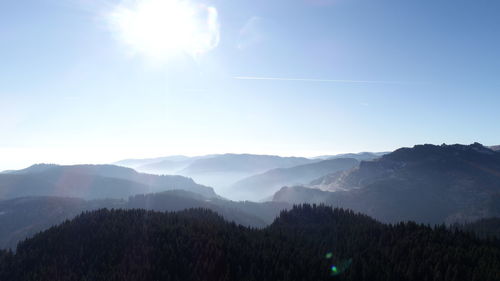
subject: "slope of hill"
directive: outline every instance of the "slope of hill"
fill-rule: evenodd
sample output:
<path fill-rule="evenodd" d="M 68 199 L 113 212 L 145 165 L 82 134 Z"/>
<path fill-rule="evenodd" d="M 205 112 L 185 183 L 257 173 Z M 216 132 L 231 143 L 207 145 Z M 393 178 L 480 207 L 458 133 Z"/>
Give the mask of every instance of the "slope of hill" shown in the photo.
<path fill-rule="evenodd" d="M 319 189 L 302 186 L 298 185 L 296 186 L 287 186 L 283 187 L 273 195 L 272 200 L 274 202 L 286 202 L 291 204 L 295 204 L 308 203 L 315 204 L 328 203 L 328 200 L 331 196 L 333 192 L 323 191 Z"/>
<path fill-rule="evenodd" d="M 227 220 L 246 226 L 257 227 L 263 227 L 271 223 L 282 210 L 290 209 L 290 205 L 286 203 L 270 202 L 263 203 L 243 202 L 237 202 L 214 198 L 208 199 L 202 195 L 182 190 L 172 190 L 159 193 L 135 195 L 126 200 L 117 199 L 95 200 L 86 200 L 74 198 L 52 197 L 26 197 L 7 200 L 0 200 L 0 248 L 15 248 L 18 242 L 50 227 L 72 218 L 84 211 L 106 208 L 114 208 L 129 209 L 136 208 L 159 211 L 177 211 L 192 208 L 205 208 L 218 212 Z"/>
<path fill-rule="evenodd" d="M 495 151 L 500 151 L 500 145 L 498 145 L 489 147 L 491 149 Z"/>
<path fill-rule="evenodd" d="M 271 196 L 282 187 L 301 184 L 305 184 L 317 178 L 327 174 L 353 168 L 359 164 L 357 160 L 349 158 L 336 158 L 338 159 L 325 160 L 308 164 L 301 165 L 288 168 L 283 168 L 273 169 L 266 172 L 248 177 L 239 181 L 232 185 L 233 191 L 238 193 L 240 198 L 245 198 L 249 200 L 258 200 Z"/>
<path fill-rule="evenodd" d="M 196 160 L 196 158 L 185 158 L 187 159 L 177 160 L 167 159 L 156 162 L 146 164 L 135 167 L 138 171 L 156 174 L 177 174 L 184 169 L 190 164 Z"/>
<path fill-rule="evenodd" d="M 118 165 L 132 168 L 140 172 L 155 174 L 177 174 L 188 166 L 195 161 L 199 159 L 208 158 L 216 156 L 217 155 L 210 155 L 189 157 L 187 156 L 178 155 L 172 156 L 146 159 L 128 159 L 119 161 L 114 164 Z"/>
<path fill-rule="evenodd" d="M 132 195 L 136 194 L 176 189 L 182 189 L 198 193 L 207 197 L 213 197 L 217 196 L 212 188 L 195 183 L 192 179 L 179 176 L 159 176 L 139 173 L 129 168 L 110 165 L 82 165 L 66 166 L 40 164 L 21 170 L 0 174 L 0 199 L 30 196 L 48 196 L 77 197 L 85 199 L 112 198 L 126 198 Z"/>
<path fill-rule="evenodd" d="M 172 156 L 158 157 L 154 158 L 134 159 L 125 159 L 112 163 L 115 165 L 132 168 L 136 169 L 142 166 L 157 163 L 164 161 L 173 161 L 171 162 L 186 161 L 192 158 L 190 157 L 189 157 L 181 155 L 174 155 Z"/>
<path fill-rule="evenodd" d="M 123 206 L 124 201 L 120 200 L 100 200 L 88 201 L 76 198 L 46 197 L 24 197 L 7 200 L 0 200 L 0 248 L 15 248 L 18 242 L 37 233 L 60 223 L 67 219 L 71 219 L 83 211 L 104 208 L 117 208 Z"/>
<path fill-rule="evenodd" d="M 468 146 L 462 145 L 418 145 L 412 148 L 403 148 L 372 161 L 364 161 L 356 168 L 349 171 L 332 174 L 312 182 L 310 187 L 337 192 L 324 192 L 321 202 L 350 208 L 370 215 L 380 220 L 393 222 L 404 220 L 414 220 L 419 222 L 432 223 L 471 221 L 485 217 L 500 216 L 500 177 L 500 154 L 476 143 Z M 282 190 L 276 200 L 292 198 L 296 201 L 300 199 L 296 190 L 293 196 L 284 196 L 289 190 Z M 300 192 L 308 194 L 311 190 L 303 189 Z M 315 190 L 314 199 L 318 201 L 318 195 Z"/>
<path fill-rule="evenodd" d="M 355 159 L 359 161 L 363 161 L 372 160 L 380 157 L 388 153 L 389 152 L 362 152 L 358 153 L 349 153 L 333 155 L 326 155 L 315 157 L 315 159 L 321 159 L 326 160 L 331 159 L 346 158 L 350 158 Z"/>
<path fill-rule="evenodd" d="M 364 215 L 355 214 L 350 211 L 305 205 L 283 213 L 272 225 L 262 230 L 250 229 L 226 222 L 222 218 L 210 211 L 197 209 L 174 213 L 162 213 L 140 210 L 101 210 L 83 214 L 72 220 L 41 233 L 19 245 L 16 253 L 0 251 L 0 280 L 38 280 L 132 280 L 136 281 L 157 280 L 330 280 L 359 281 L 400 280 L 410 281 L 433 280 L 487 280 L 500 281 L 500 245 L 496 242 L 481 240 L 462 232 L 451 232 L 442 227 L 432 228 L 411 223 L 402 223 L 395 225 L 384 225 Z"/>
<path fill-rule="evenodd" d="M 195 161 L 185 169 L 184 168 L 183 173 L 191 174 L 202 173 L 231 172 L 256 173 L 265 171 L 276 168 L 285 168 L 313 162 L 314 160 L 301 157 L 284 157 L 268 155 L 238 154 L 223 154 L 201 159 Z"/>
<path fill-rule="evenodd" d="M 298 157 L 283 157 L 267 155 L 237 154 L 225 154 L 221 155 L 214 155 L 209 157 L 198 159 L 179 172 L 180 175 L 191 177 L 200 183 L 206 184 L 217 188 L 217 192 L 223 196 L 230 198 L 235 199 L 231 185 L 236 182 L 246 177 L 272 169 L 279 168 L 286 168 L 318 161 L 310 159 Z"/>

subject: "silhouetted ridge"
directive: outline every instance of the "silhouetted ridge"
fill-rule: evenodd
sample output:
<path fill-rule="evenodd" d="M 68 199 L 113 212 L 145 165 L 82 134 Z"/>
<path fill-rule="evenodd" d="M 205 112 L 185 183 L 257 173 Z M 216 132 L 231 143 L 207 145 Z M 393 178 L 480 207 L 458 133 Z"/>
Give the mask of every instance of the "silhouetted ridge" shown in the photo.
<path fill-rule="evenodd" d="M 291 204 L 280 202 L 266 202 L 262 203 L 248 202 L 238 202 L 217 198 L 208 198 L 202 195 L 184 190 L 171 190 L 162 192 L 149 194 L 140 194 L 129 197 L 128 200 L 120 199 L 110 199 L 88 200 L 60 197 L 25 197 L 6 200 L 0 200 L 0 248 L 8 248 L 15 249 L 18 242 L 50 227 L 58 224 L 67 219 L 71 219 L 82 212 L 104 208 L 141 209 L 160 211 L 179 211 L 192 208 L 203 208 L 212 210 L 223 216 L 228 221 L 233 221 L 240 225 L 262 228 L 271 223 L 281 210 L 291 208 Z"/>
<path fill-rule="evenodd" d="M 495 237 L 500 239 L 500 218 L 485 218 L 472 222 L 463 224 L 463 225 L 457 224 L 453 225 L 452 227 L 465 231 L 473 233 L 482 238 L 491 238 Z"/>
<path fill-rule="evenodd" d="M 498 240 L 481 240 L 461 231 L 450 231 L 443 227 L 433 228 L 410 222 L 393 225 L 386 225 L 351 211 L 320 206 L 302 205 L 285 212 L 270 226 L 261 230 L 251 229 L 227 222 L 212 211 L 196 209 L 173 213 L 163 213 L 141 210 L 101 210 L 84 213 L 73 220 L 65 222 L 21 243 L 15 253 L 0 250 L 0 280 L 36 281 L 63 280 L 116 280 L 129 281 L 178 280 L 298 280 L 332 280 L 332 264 L 338 266 L 341 274 L 333 278 L 345 281 L 374 281 L 399 280 L 410 281 L 433 280 L 458 281 L 483 280 L 500 281 L 500 245 Z"/>
<path fill-rule="evenodd" d="M 270 227 L 285 226 L 296 226 L 300 227 L 307 226 L 319 227 L 328 226 L 336 226 L 340 227 L 345 226 L 348 224 L 364 224 L 372 226 L 380 225 L 382 224 L 368 216 L 353 211 L 348 209 L 336 208 L 332 208 L 321 204 L 317 205 L 302 204 L 300 205 L 294 205 L 292 209 L 282 211 Z"/>
<path fill-rule="evenodd" d="M 383 159 L 389 159 L 399 161 L 409 161 L 438 160 L 458 159 L 481 160 L 486 160 L 491 158 L 484 155 L 496 155 L 497 158 L 500 158 L 500 153 L 497 153 L 491 149 L 482 145 L 482 144 L 476 142 L 476 143 L 469 145 L 463 145 L 459 144 L 449 145 L 444 144 L 439 146 L 430 144 L 416 145 L 411 148 L 400 148 L 391 153 L 382 156 Z"/>
<path fill-rule="evenodd" d="M 500 154 L 478 143 L 468 145 L 417 145 L 412 148 L 402 148 L 371 161 L 362 161 L 359 166 L 350 170 L 330 174 L 311 182 L 307 188 L 284 188 L 275 194 L 274 200 L 292 203 L 320 203 L 352 209 L 369 215 L 384 222 L 395 222 L 407 220 L 435 224 L 473 221 L 481 218 L 500 216 Z"/>

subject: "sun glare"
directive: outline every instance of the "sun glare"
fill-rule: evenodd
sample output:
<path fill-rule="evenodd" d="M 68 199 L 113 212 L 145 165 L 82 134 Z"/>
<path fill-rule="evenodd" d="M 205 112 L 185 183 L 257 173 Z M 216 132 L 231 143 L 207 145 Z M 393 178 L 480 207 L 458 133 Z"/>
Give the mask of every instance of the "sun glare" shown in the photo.
<path fill-rule="evenodd" d="M 123 3 L 115 8 L 110 16 L 110 22 L 119 39 L 129 47 L 134 54 L 140 54 L 151 58 L 164 60 L 180 54 L 195 56 L 205 53 L 216 47 L 219 40 L 219 26 L 216 9 L 202 4 L 198 4 L 185 0 L 136 0 Z"/>

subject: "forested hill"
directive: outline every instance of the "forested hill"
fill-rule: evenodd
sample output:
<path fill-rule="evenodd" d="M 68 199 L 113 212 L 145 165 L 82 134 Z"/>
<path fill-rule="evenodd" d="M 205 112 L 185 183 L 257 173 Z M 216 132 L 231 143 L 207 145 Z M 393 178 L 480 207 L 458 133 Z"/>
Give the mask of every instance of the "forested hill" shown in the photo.
<path fill-rule="evenodd" d="M 302 205 L 282 213 L 271 226 L 260 230 L 248 228 L 224 221 L 221 217 L 211 211 L 200 209 L 193 209 L 176 213 L 163 213 L 141 210 L 101 210 L 85 213 L 72 220 L 43 232 L 19 244 L 16 254 L 9 252 L 0 252 L 0 280 L 48 280 L 207 280 L 354 280 L 365 281 L 479 280 L 500 281 L 500 246 L 498 240 L 480 240 L 469 234 L 457 231 L 451 232 L 445 228 L 432 228 L 412 223 L 402 223 L 395 225 L 384 225 L 364 215 L 355 214 L 351 211 L 320 206 Z"/>
<path fill-rule="evenodd" d="M 331 174 L 314 181 L 306 188 L 296 187 L 284 188 L 274 195 L 274 200 L 292 203 L 321 203 L 352 209 L 369 215 L 379 220 L 392 223 L 409 220 L 425 223 L 435 224 L 473 221 L 483 218 L 500 217 L 500 158 L 500 154 L 478 143 L 468 145 L 417 145 L 411 148 L 402 148 L 372 161 L 364 161 L 357 167 L 348 171 Z"/>
<path fill-rule="evenodd" d="M 138 194 L 150 193 L 181 189 L 199 194 L 209 198 L 219 197 L 211 187 L 198 184 L 190 178 L 176 175 L 155 175 L 139 173 L 132 169 L 111 165 L 70 165 L 66 166 L 47 164 L 37 164 L 22 170 L 0 173 L 0 199 L 9 199 L 21 197 L 38 196 L 76 197 L 89 200 L 109 198 L 122 199 Z"/>

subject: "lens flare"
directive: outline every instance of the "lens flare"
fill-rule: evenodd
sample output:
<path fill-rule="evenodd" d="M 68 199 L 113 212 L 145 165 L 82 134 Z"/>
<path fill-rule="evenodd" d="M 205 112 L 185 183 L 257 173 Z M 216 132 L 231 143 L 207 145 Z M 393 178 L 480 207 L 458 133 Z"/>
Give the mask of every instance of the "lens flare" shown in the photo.
<path fill-rule="evenodd" d="M 127 1 L 123 0 L 123 3 L 115 7 L 109 17 L 109 21 L 112 29 L 116 34 L 119 40 L 127 46 L 133 54 L 140 54 L 156 60 L 164 60 L 183 53 L 193 56 L 197 56 L 207 52 L 216 47 L 219 41 L 219 22 L 216 8 L 188 0 L 133 0 Z"/>
<path fill-rule="evenodd" d="M 334 258 L 333 253 L 328 251 L 325 255 L 326 260 L 327 259 L 331 259 L 333 263 L 329 268 L 329 271 L 331 276 L 335 276 L 344 273 L 350 266 L 352 262 L 352 258 L 350 258 L 346 260 L 338 259 Z"/>

